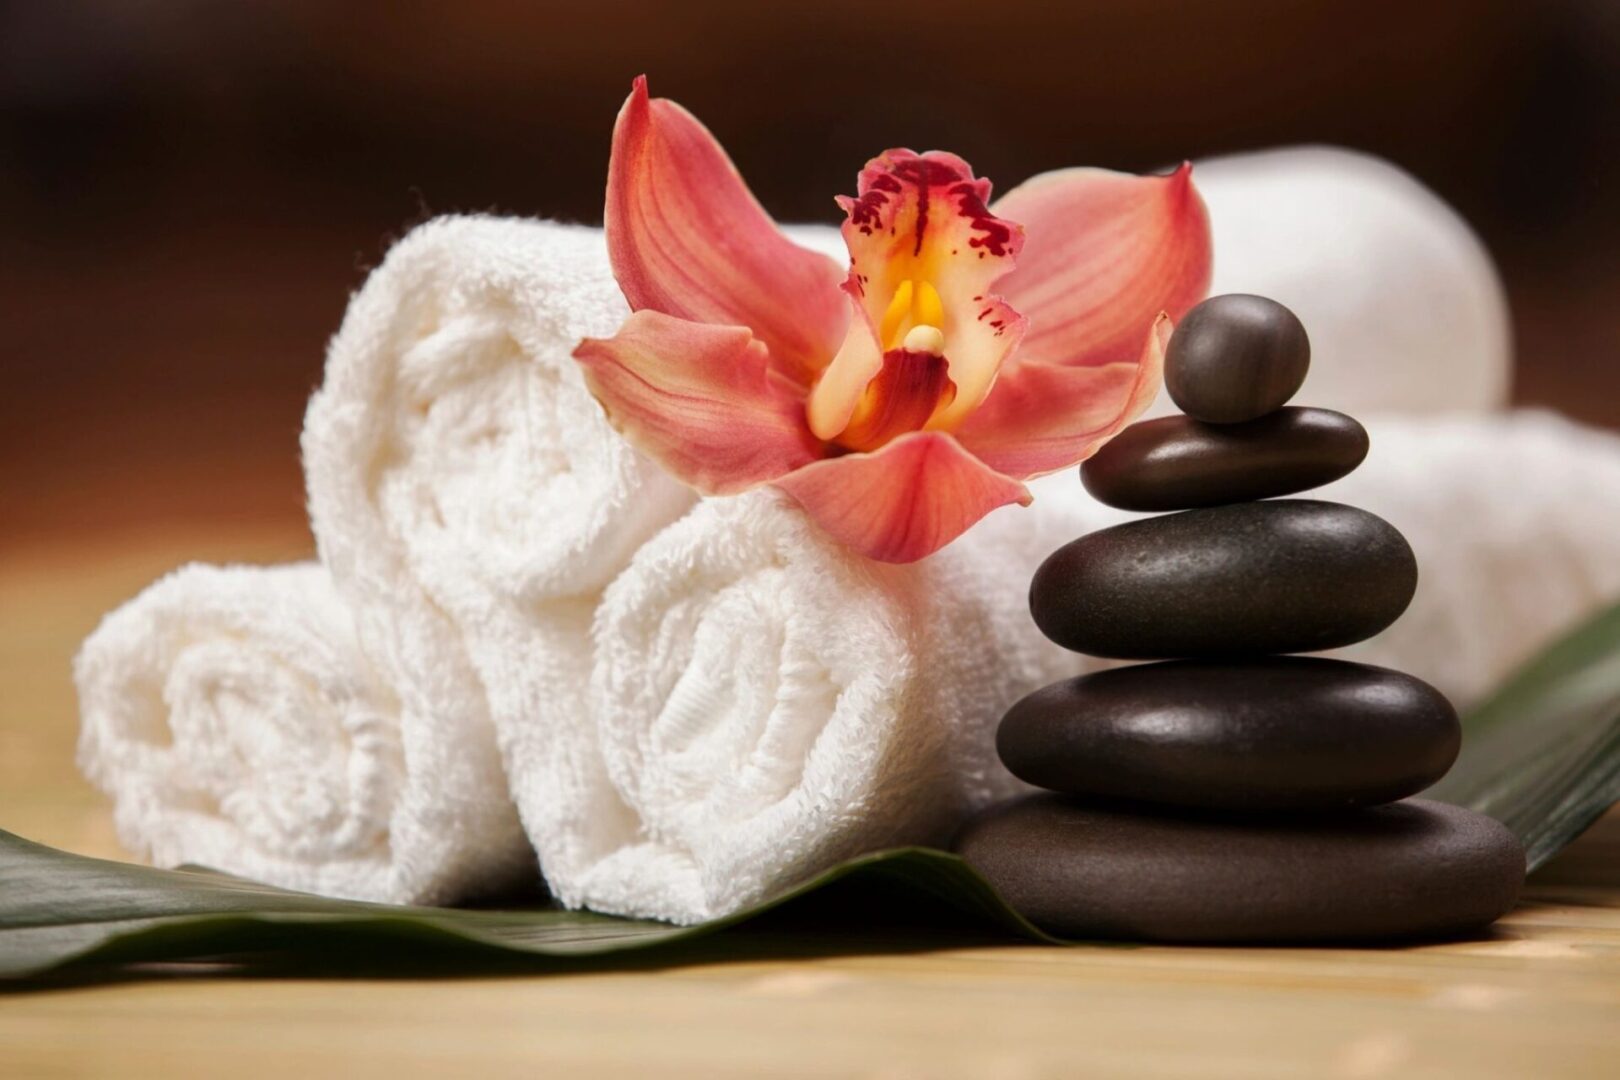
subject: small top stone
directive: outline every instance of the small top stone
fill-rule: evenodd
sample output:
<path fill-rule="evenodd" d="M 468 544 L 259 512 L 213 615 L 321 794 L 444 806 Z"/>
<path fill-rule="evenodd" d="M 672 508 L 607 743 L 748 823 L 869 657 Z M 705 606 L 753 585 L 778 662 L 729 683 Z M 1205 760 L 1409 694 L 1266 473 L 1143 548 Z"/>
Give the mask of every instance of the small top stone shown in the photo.
<path fill-rule="evenodd" d="M 1246 294 L 1227 294 L 1207 299 L 1188 312 L 1172 334 L 1165 358 L 1165 386 L 1171 398 L 1185 414 L 1208 423 L 1238 423 L 1259 418 L 1283 406 L 1301 387 L 1309 367 L 1310 345 L 1304 326 L 1290 310 L 1272 299 Z"/>

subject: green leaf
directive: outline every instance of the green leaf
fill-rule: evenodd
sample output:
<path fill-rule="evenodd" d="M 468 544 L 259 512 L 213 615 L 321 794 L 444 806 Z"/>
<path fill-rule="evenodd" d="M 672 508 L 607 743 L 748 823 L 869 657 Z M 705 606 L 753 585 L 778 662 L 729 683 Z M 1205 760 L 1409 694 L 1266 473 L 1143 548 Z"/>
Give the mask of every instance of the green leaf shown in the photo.
<path fill-rule="evenodd" d="M 741 955 L 922 948 L 1009 936 L 1061 944 L 1022 919 L 967 863 L 945 852 L 915 847 L 878 852 L 850 860 L 756 907 L 701 926 L 686 927 L 543 907 L 505 911 L 399 907 L 328 899 L 276 889 L 205 870 L 164 870 L 67 854 L 0 831 L 0 977 L 35 978 L 56 971 L 104 971 L 157 963 L 218 961 L 297 974 L 575 969 L 584 964 L 676 963 Z M 1620 612 L 1619 606 L 1578 629 L 1516 674 L 1493 699 L 1465 719 L 1465 747 L 1456 767 L 1429 795 L 1481 810 L 1504 821 L 1526 845 L 1532 869 L 1551 857 L 1620 797 Z"/>
<path fill-rule="evenodd" d="M 1012 935 L 1053 942 L 1012 910 L 985 880 L 954 854 L 923 848 L 895 849 L 854 858 L 758 906 L 694 928 L 547 907 L 512 911 L 403 907 L 330 899 L 283 890 L 204 870 L 164 870 L 70 854 L 0 831 L 0 977 L 32 977 L 58 968 L 223 958 L 296 960 L 304 972 L 312 961 L 340 970 L 463 970 L 522 965 L 541 969 L 577 966 L 582 960 L 693 943 L 726 929 L 776 916 L 777 929 L 819 919 L 836 930 L 882 923 L 885 935 L 933 941 Z"/>
<path fill-rule="evenodd" d="M 1603 612 L 1551 646 L 1511 677 L 1495 696 L 1464 718 L 1464 748 L 1449 775 L 1424 794 L 1484 812 L 1506 824 L 1525 845 L 1531 870 L 1545 863 L 1620 799 L 1620 605 Z"/>

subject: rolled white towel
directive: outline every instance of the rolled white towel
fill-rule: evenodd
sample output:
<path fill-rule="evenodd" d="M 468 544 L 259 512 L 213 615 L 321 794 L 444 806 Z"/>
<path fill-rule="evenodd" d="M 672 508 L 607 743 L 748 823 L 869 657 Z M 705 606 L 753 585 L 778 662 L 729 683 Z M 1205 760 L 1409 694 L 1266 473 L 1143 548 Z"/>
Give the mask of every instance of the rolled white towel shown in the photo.
<path fill-rule="evenodd" d="M 822 537 L 799 511 L 769 491 L 706 501 L 646 545 L 606 593 L 595 622 L 596 661 L 590 688 L 596 740 L 612 787 L 596 791 L 594 812 L 575 815 L 583 835 L 568 866 L 547 865 L 552 891 L 569 904 L 690 923 L 727 914 L 852 854 L 890 844 L 944 842 L 965 813 L 1016 786 L 994 758 L 993 722 L 1014 699 L 1035 687 L 1078 670 L 1082 661 L 1045 641 L 1035 630 L 1025 603 L 1029 577 L 1044 554 L 1079 530 L 1067 507 L 1054 500 L 1046 512 L 998 511 L 949 548 L 915 565 L 890 566 L 861 561 Z"/>
<path fill-rule="evenodd" d="M 1297 402 L 1362 414 L 1378 412 L 1422 413 L 1489 410 L 1506 405 L 1512 369 L 1511 327 L 1503 290 L 1491 259 L 1476 235 L 1450 206 L 1408 174 L 1382 159 L 1336 147 L 1306 146 L 1213 158 L 1194 163 L 1194 180 L 1209 208 L 1214 248 L 1213 294 L 1248 292 L 1272 297 L 1298 313 L 1312 342 L 1312 365 Z M 1155 416 L 1175 411 L 1167 396 L 1160 397 Z"/>
<path fill-rule="evenodd" d="M 1360 506 L 1387 519 L 1406 536 L 1418 559 L 1419 581 L 1414 601 L 1401 619 L 1377 637 L 1335 655 L 1405 670 L 1434 684 L 1463 709 L 1478 703 L 1516 668 L 1578 622 L 1620 599 L 1620 437 L 1537 410 L 1490 416 L 1380 417 L 1367 420 L 1372 446 L 1366 463 L 1349 477 L 1309 495 Z"/>
<path fill-rule="evenodd" d="M 597 615 L 591 701 L 609 787 L 597 789 L 577 818 L 577 858 L 550 882 L 563 901 L 616 913 L 694 922 L 732 912 L 860 851 L 900 843 L 941 841 L 972 808 L 1018 788 L 992 753 L 994 726 L 1009 702 L 1046 681 L 1107 667 L 1110 662 L 1064 653 L 1040 638 L 1025 608 L 1029 575 L 1046 554 L 1076 535 L 1136 517 L 1099 505 L 1067 473 L 1038 482 L 1034 508 L 1001 510 L 940 554 L 906 568 L 864 564 L 827 544 L 797 512 L 765 494 L 706 502 L 648 544 L 607 592 Z M 1419 591 L 1408 614 L 1379 637 L 1338 654 L 1405 670 L 1431 681 L 1466 708 L 1572 623 L 1620 596 L 1620 439 L 1542 413 L 1467 417 L 1384 417 L 1369 422 L 1374 449 L 1365 465 L 1345 481 L 1305 495 L 1346 501 L 1387 517 L 1409 537 L 1421 567 Z"/>
<path fill-rule="evenodd" d="M 569 354 L 583 336 L 611 336 L 628 312 L 610 272 L 601 230 L 534 221 L 451 216 L 421 226 L 396 245 L 353 301 L 328 353 L 325 381 L 308 409 L 302 442 L 311 515 L 320 555 L 357 614 L 361 644 L 401 699 L 407 718 L 404 752 L 440 773 L 447 805 L 487 810 L 472 834 L 491 878 L 499 880 L 533 861 L 523 824 L 539 843 L 570 833 L 539 813 L 553 804 L 525 802 L 522 824 L 512 803 L 497 806 L 489 793 L 506 791 L 505 771 L 531 778 L 553 774 L 552 726 L 582 713 L 590 615 L 597 595 L 645 538 L 686 509 L 693 497 L 634 452 L 608 425 Z M 465 816 L 450 808 L 441 822 L 448 830 Z"/>
<path fill-rule="evenodd" d="M 464 893 L 480 867 L 441 849 L 450 837 L 418 811 L 438 801 L 439 776 L 408 768 L 401 746 L 398 704 L 361 657 L 350 617 L 323 567 L 311 563 L 272 568 L 189 566 L 169 575 L 105 618 L 81 648 L 74 670 L 83 715 L 78 760 L 87 777 L 114 798 L 114 820 L 123 845 L 163 866 L 198 863 L 288 888 L 369 900 L 428 899 Z"/>

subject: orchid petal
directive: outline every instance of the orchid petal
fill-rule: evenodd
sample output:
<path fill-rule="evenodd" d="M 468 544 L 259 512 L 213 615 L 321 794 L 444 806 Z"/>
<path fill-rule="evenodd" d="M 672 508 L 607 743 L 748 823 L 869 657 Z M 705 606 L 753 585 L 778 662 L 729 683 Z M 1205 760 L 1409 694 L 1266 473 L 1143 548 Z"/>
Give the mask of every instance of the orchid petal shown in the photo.
<path fill-rule="evenodd" d="M 818 458 L 825 451 L 806 429 L 799 389 L 770 367 L 766 347 L 745 328 L 691 322 L 651 311 L 633 313 L 612 339 L 584 339 L 573 354 L 582 366 L 587 385 L 604 408 L 610 421 L 629 441 L 679 479 L 706 494 L 732 494 L 777 478 Z"/>
<path fill-rule="evenodd" d="M 1074 465 L 1087 458 L 1152 404 L 1162 380 L 1164 351 L 1170 335 L 1170 320 L 1162 313 L 1154 320 L 1138 361 L 1079 366 L 1024 361 L 1004 373 L 991 395 L 956 434 L 964 446 L 993 470 L 1024 480 Z"/>
<path fill-rule="evenodd" d="M 632 310 L 651 310 L 697 322 L 746 326 L 769 349 L 773 365 L 807 388 L 832 357 L 844 333 L 848 312 L 839 288 L 845 272 L 829 257 L 800 247 L 785 237 L 753 196 L 722 147 L 697 119 L 674 101 L 649 98 L 645 77 L 638 77 L 614 129 L 605 212 L 605 232 L 615 276 Z"/>
<path fill-rule="evenodd" d="M 851 255 L 851 268 L 844 289 L 861 305 L 881 353 L 894 348 L 915 325 L 932 325 L 943 331 L 950 376 L 957 389 L 956 397 L 929 425 L 948 430 L 973 410 L 989 391 L 999 368 L 1023 335 L 1024 319 L 990 290 L 990 284 L 1010 271 L 1025 240 L 1022 227 L 993 215 L 985 206 L 990 194 L 990 181 L 974 177 L 970 166 L 954 154 L 893 149 L 868 162 L 860 175 L 857 196 L 838 200 L 848 215 L 842 231 Z"/>
<path fill-rule="evenodd" d="M 1184 165 L 1170 176 L 1138 176 L 1098 169 L 1078 168 L 1040 174 L 1004 195 L 993 208 L 1024 223 L 1029 238 L 1014 271 L 996 284 L 1008 301 L 1031 321 L 1015 362 L 1081 365 L 1115 362 L 1134 354 L 1148 328 L 1162 310 L 1176 321 L 1208 292 L 1211 270 L 1211 240 L 1207 212 L 1191 180 L 1191 165 Z"/>
<path fill-rule="evenodd" d="M 996 472 L 967 452 L 951 435 L 935 432 L 914 432 L 890 442 L 877 451 L 830 458 L 809 465 L 778 480 L 776 485 L 798 501 L 817 524 L 835 540 L 872 559 L 897 563 L 913 562 L 945 546 L 993 509 L 1011 503 L 1028 504 L 1032 498 L 1023 484 Z"/>

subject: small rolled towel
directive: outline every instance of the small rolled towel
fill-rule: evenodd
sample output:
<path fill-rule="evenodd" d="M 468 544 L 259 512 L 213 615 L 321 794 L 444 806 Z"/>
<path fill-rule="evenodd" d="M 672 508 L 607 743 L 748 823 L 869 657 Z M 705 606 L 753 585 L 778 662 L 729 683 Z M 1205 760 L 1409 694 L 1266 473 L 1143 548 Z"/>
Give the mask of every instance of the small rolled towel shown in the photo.
<path fill-rule="evenodd" d="M 1378 158 L 1338 148 L 1306 146 L 1196 161 L 1192 175 L 1209 208 L 1214 247 L 1212 294 L 1246 292 L 1269 296 L 1292 308 L 1305 324 L 1312 344 L 1312 368 L 1297 403 L 1335 408 L 1360 416 L 1381 412 L 1423 413 L 1488 410 L 1506 405 L 1513 361 L 1510 322 L 1502 286 L 1483 244 L 1452 208 L 1404 171 Z M 1160 396 L 1156 414 L 1174 411 L 1167 396 Z"/>
<path fill-rule="evenodd" d="M 78 653 L 74 670 L 83 715 L 78 760 L 85 774 L 114 800 L 114 820 L 123 846 L 164 866 L 197 863 L 289 888 L 358 899 L 397 900 L 456 894 L 480 868 L 442 849 L 448 837 L 416 811 L 436 801 L 440 777 L 407 771 L 400 744 L 398 705 L 361 657 L 350 617 L 323 567 L 312 563 L 273 568 L 188 566 L 162 579 L 105 618 Z"/>
<path fill-rule="evenodd" d="M 1019 695 L 1078 669 L 1079 661 L 1036 633 L 1025 600 L 1030 575 L 1044 554 L 1077 531 L 1066 506 L 1053 501 L 1045 513 L 1000 510 L 946 550 L 916 565 L 889 566 L 858 559 L 827 540 L 784 497 L 764 490 L 732 499 L 707 500 L 647 544 L 606 592 L 595 621 L 596 659 L 590 688 L 595 740 L 612 786 L 595 789 L 590 811 L 573 815 L 583 833 L 567 863 L 546 862 L 551 890 L 568 904 L 689 923 L 725 915 L 852 854 L 893 844 L 944 842 L 965 813 L 1016 786 L 994 758 L 992 722 Z M 575 727 L 582 744 L 594 737 L 583 720 Z"/>
<path fill-rule="evenodd" d="M 1550 413 L 1530 410 L 1487 416 L 1380 417 L 1367 420 L 1372 445 L 1367 461 L 1347 478 L 1307 496 L 1354 504 L 1384 517 L 1404 533 L 1418 558 L 1419 582 L 1413 602 L 1403 617 L 1378 636 L 1334 655 L 1405 670 L 1435 685 L 1463 709 L 1477 704 L 1517 667 L 1579 622 L 1620 598 L 1620 436 L 1580 425 Z"/>
<path fill-rule="evenodd" d="M 324 383 L 307 410 L 303 446 L 311 519 L 321 557 L 356 612 L 361 645 L 399 696 L 408 718 L 403 750 L 440 774 L 449 801 L 489 811 L 466 841 L 475 843 L 493 881 L 533 864 L 523 825 L 539 840 L 569 833 L 542 816 L 520 823 L 516 805 L 496 806 L 489 794 L 506 791 L 505 770 L 531 777 L 554 773 L 551 731 L 559 719 L 574 724 L 582 710 L 594 598 L 647 536 L 684 511 L 694 497 L 635 453 L 608 425 L 569 354 L 583 336 L 611 336 L 628 312 L 610 272 L 601 231 L 537 221 L 452 216 L 423 224 L 395 246 L 354 299 L 329 351 Z M 443 820 L 448 830 L 466 817 L 451 810 Z"/>

